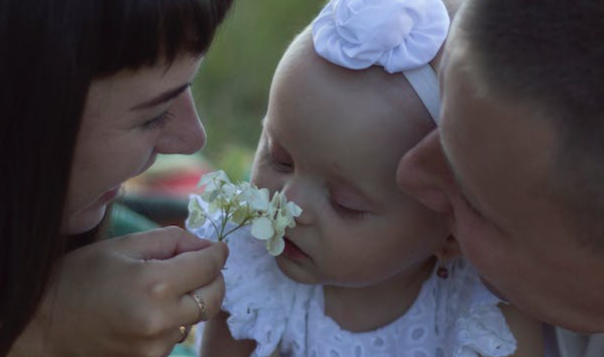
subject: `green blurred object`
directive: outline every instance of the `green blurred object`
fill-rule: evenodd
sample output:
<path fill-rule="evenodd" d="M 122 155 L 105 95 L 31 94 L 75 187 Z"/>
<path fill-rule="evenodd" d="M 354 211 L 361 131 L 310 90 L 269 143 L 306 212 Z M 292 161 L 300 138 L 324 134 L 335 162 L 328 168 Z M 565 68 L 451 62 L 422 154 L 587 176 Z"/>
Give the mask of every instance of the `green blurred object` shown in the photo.
<path fill-rule="evenodd" d="M 177 344 L 169 356 L 172 357 L 192 357 L 196 356 L 195 351 L 192 347 L 184 344 Z"/>
<path fill-rule="evenodd" d="M 184 223 L 188 215 L 188 198 L 173 197 L 166 195 L 133 195 L 127 195 L 118 200 L 121 206 L 129 209 L 132 212 L 160 226 L 176 225 L 184 228 Z"/>
<path fill-rule="evenodd" d="M 197 108 L 207 131 L 207 144 L 202 154 L 210 160 L 218 170 L 224 170 L 234 182 L 247 179 L 253 155 L 261 130 L 261 121 L 266 112 L 269 89 L 274 71 L 281 56 L 296 34 L 302 31 L 318 13 L 326 0 L 237 0 L 208 53 L 203 60 L 201 69 L 194 82 L 193 92 Z"/>
<path fill-rule="evenodd" d="M 168 357 L 193 357 L 197 356 L 195 346 L 195 337 L 196 333 L 197 325 L 193 325 L 189 334 L 187 338 L 181 343 L 176 345 Z"/>
<path fill-rule="evenodd" d="M 135 212 L 122 204 L 117 203 L 112 206 L 110 227 L 109 228 L 109 237 L 115 237 L 140 232 L 160 227 L 159 225 L 141 214 Z"/>

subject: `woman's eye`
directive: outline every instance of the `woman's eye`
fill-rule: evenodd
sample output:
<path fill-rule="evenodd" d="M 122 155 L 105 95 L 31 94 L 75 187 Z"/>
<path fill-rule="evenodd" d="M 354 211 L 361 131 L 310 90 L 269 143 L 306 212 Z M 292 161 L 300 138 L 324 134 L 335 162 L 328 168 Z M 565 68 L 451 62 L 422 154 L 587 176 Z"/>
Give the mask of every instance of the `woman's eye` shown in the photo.
<path fill-rule="evenodd" d="M 142 129 L 147 130 L 161 129 L 166 126 L 170 119 L 172 119 L 173 115 L 170 111 L 167 111 L 145 122 L 141 125 Z"/>

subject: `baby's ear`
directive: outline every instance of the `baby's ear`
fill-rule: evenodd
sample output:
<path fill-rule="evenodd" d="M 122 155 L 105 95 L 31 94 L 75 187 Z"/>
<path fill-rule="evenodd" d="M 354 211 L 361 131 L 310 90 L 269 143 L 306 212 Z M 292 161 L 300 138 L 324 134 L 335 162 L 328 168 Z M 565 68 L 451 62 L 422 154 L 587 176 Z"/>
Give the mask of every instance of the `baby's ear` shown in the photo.
<path fill-rule="evenodd" d="M 449 235 L 446 240 L 443 244 L 434 254 L 438 259 L 439 261 L 444 262 L 462 255 L 457 239 L 453 235 Z"/>

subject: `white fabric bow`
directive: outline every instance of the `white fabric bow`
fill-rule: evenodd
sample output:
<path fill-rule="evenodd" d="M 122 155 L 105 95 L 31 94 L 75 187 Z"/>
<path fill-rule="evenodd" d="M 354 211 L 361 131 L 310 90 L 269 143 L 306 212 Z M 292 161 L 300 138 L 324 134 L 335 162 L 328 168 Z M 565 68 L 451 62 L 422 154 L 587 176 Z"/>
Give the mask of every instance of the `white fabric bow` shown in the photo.
<path fill-rule="evenodd" d="M 428 63 L 435 57 L 446 38 L 450 22 L 447 10 L 441 0 L 331 0 L 313 22 L 313 38 L 315 50 L 320 56 L 337 65 L 350 69 L 360 70 L 375 65 L 381 66 L 389 73 L 402 72 L 416 92 L 436 124 L 438 124 L 441 104 L 437 76 Z"/>
<path fill-rule="evenodd" d="M 435 56 L 446 38 L 450 22 L 447 11 L 441 0 L 331 0 L 313 22 L 313 36 L 315 49 L 318 54 L 331 62 L 350 69 L 364 69 L 374 65 L 383 66 L 388 73 L 401 72 L 428 64 Z"/>

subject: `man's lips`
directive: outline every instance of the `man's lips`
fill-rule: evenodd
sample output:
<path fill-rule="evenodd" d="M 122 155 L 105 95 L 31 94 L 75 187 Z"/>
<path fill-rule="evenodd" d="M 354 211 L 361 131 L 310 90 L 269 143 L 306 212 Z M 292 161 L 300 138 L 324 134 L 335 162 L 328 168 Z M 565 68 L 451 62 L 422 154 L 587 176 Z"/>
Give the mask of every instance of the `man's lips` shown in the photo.
<path fill-rule="evenodd" d="M 308 255 L 302 251 L 299 247 L 286 237 L 284 237 L 285 244 L 284 253 L 283 251 L 284 256 L 285 256 L 291 259 L 300 259 L 308 257 Z"/>

